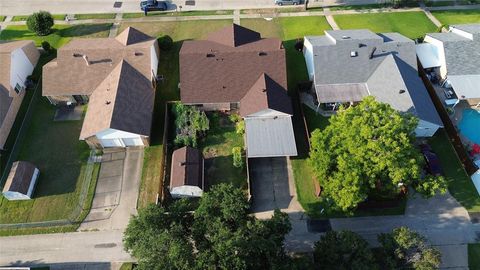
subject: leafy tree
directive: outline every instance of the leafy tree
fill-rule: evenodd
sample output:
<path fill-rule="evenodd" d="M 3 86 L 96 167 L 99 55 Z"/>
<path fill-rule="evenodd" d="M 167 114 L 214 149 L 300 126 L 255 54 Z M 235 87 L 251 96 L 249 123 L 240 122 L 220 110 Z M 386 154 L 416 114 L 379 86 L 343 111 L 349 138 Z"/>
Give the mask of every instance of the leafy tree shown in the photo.
<path fill-rule="evenodd" d="M 316 268 L 328 270 L 331 269 L 339 270 L 346 269 L 368 270 L 373 269 L 377 269 L 377 266 L 373 254 L 366 241 L 362 237 L 355 233 L 350 231 L 330 231 L 323 235 L 315 245 L 314 255 Z"/>
<path fill-rule="evenodd" d="M 241 147 L 233 147 L 232 150 L 233 162 L 233 166 L 239 168 L 243 167 L 244 163 L 243 165 L 242 151 Z"/>
<path fill-rule="evenodd" d="M 285 236 L 291 229 L 289 220 L 287 215 L 277 210 L 271 220 L 258 220 L 248 214 L 249 204 L 243 190 L 235 188 L 231 185 L 222 184 L 213 187 L 209 192 L 204 193 L 194 214 L 188 211 L 188 206 L 183 200 L 177 201 L 166 207 L 160 207 L 153 205 L 139 211 L 139 214 L 131 219 L 124 235 L 125 249 L 138 259 L 138 269 L 262 269 L 290 269 L 290 261 L 283 250 L 283 243 Z"/>
<path fill-rule="evenodd" d="M 43 36 L 47 35 L 51 33 L 51 29 L 54 24 L 54 20 L 52 15 L 49 12 L 45 11 L 41 11 L 34 13 L 27 18 L 27 26 L 30 31 L 34 32 L 39 36 Z"/>
<path fill-rule="evenodd" d="M 209 127 L 209 121 L 205 113 L 200 111 L 194 106 L 189 106 L 179 103 L 174 103 L 173 110 L 175 117 L 176 133 L 175 144 L 180 145 L 191 146 L 196 147 L 198 144 L 198 136 L 204 136 L 206 131 L 208 131 Z"/>
<path fill-rule="evenodd" d="M 436 177 L 432 175 L 427 175 L 424 179 L 420 179 L 414 186 L 417 192 L 419 192 L 423 197 L 428 198 L 433 196 L 439 193 L 443 194 L 447 192 L 448 184 L 446 180 L 443 176 L 440 176 Z"/>
<path fill-rule="evenodd" d="M 346 211 L 354 208 L 371 194 L 391 197 L 398 194 L 402 185 L 408 185 L 420 179 L 422 168 L 424 161 L 418 150 L 413 145 L 415 138 L 414 131 L 417 125 L 418 119 L 409 114 L 400 113 L 392 108 L 387 104 L 376 102 L 372 96 L 365 98 L 359 105 L 347 108 L 341 108 L 338 113 L 330 118 L 330 124 L 323 130 L 315 130 L 312 134 L 310 156 L 309 161 L 315 175 L 323 187 L 323 193 L 333 203 L 332 208 Z"/>
<path fill-rule="evenodd" d="M 158 39 L 159 48 L 164 51 L 168 51 L 172 49 L 173 45 L 173 40 L 169 35 L 165 35 L 163 36 L 158 38 L 157 41 Z"/>
<path fill-rule="evenodd" d="M 378 240 L 382 247 L 381 262 L 384 269 L 416 269 L 423 270 L 438 269 L 441 263 L 441 253 L 435 248 L 428 246 L 424 237 L 416 232 L 411 230 L 406 227 L 400 227 L 395 229 L 390 233 L 378 235 Z"/>

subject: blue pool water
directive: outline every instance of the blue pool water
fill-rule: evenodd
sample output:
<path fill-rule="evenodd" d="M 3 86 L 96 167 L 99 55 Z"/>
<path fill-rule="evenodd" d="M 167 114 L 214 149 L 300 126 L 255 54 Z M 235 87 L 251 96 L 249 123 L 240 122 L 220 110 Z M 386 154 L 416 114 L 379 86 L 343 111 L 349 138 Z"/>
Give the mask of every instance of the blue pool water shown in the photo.
<path fill-rule="evenodd" d="M 480 112 L 472 109 L 467 109 L 463 111 L 462 118 L 459 124 L 460 133 L 467 138 L 475 143 L 480 144 Z"/>

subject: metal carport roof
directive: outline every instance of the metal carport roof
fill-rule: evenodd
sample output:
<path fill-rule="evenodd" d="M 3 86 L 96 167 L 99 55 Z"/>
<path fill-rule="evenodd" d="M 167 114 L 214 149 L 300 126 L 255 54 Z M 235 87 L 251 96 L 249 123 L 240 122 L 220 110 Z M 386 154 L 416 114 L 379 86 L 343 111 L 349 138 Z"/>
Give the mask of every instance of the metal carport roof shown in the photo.
<path fill-rule="evenodd" d="M 437 49 L 434 45 L 427 43 L 423 43 L 421 44 L 417 44 L 416 47 L 416 53 L 424 69 L 425 68 L 440 67 L 441 63 L 439 58 Z"/>

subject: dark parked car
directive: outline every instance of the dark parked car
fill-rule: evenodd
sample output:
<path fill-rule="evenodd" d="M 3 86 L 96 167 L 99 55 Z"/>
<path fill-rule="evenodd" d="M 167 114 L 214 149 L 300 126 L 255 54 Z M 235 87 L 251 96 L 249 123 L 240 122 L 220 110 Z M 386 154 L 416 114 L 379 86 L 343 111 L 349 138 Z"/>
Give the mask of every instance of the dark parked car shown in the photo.
<path fill-rule="evenodd" d="M 149 0 L 147 1 L 141 1 L 140 3 L 140 7 L 143 12 L 146 8 L 147 11 L 163 11 L 167 10 L 168 7 L 166 2 L 164 1 Z"/>
<path fill-rule="evenodd" d="M 438 156 L 433 152 L 432 151 L 430 146 L 428 145 L 420 145 L 420 148 L 423 155 L 425 159 L 427 172 L 435 176 L 439 176 L 444 174 L 443 173 Z"/>
<path fill-rule="evenodd" d="M 302 2 L 299 0 L 275 0 L 275 4 L 280 6 L 287 5 L 298 5 Z"/>

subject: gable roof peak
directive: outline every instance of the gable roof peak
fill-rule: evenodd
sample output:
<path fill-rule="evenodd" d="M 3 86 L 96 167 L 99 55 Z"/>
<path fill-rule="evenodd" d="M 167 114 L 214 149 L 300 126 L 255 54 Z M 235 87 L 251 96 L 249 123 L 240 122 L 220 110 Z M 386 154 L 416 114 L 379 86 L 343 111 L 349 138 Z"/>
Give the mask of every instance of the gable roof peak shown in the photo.
<path fill-rule="evenodd" d="M 261 39 L 260 33 L 236 24 L 232 24 L 220 30 L 210 34 L 207 39 L 210 41 L 225 45 L 225 46 L 236 47 L 253 42 L 257 41 Z"/>
<path fill-rule="evenodd" d="M 145 41 L 152 39 L 153 38 L 144 33 L 132 27 L 127 27 L 124 31 L 119 34 L 115 39 L 121 43 L 126 46 Z"/>

